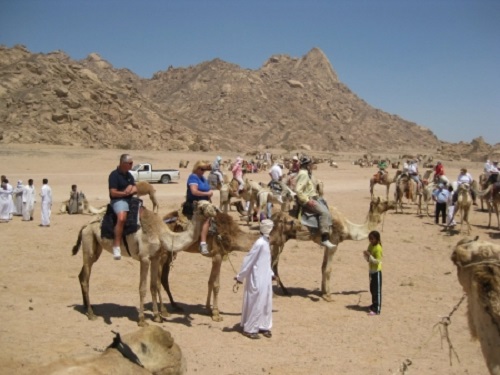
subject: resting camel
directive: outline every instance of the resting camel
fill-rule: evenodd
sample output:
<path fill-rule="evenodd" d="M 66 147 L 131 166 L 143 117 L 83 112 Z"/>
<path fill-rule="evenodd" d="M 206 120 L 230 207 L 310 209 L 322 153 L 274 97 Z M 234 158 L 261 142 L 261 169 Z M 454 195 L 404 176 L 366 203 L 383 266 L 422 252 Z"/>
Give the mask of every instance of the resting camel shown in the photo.
<path fill-rule="evenodd" d="M 165 375 L 184 374 L 187 370 L 186 360 L 182 353 L 181 349 L 169 332 L 156 325 L 142 328 L 135 332 L 114 336 L 112 344 L 107 347 L 105 351 L 99 354 L 84 356 L 78 355 L 60 359 L 37 370 L 37 374 L 42 375 L 69 374 L 79 374 L 94 375 L 105 374 L 138 375 L 164 374 Z"/>
<path fill-rule="evenodd" d="M 152 293 L 154 321 L 160 323 L 162 319 L 158 310 L 156 299 L 158 289 L 159 259 L 164 252 L 179 252 L 188 247 L 199 238 L 202 224 L 207 217 L 214 217 L 216 213 L 216 208 L 206 200 L 195 206 L 193 220 L 188 225 L 186 231 L 179 233 L 174 233 L 166 226 L 158 215 L 144 208 L 140 218 L 141 227 L 138 231 L 125 237 L 127 248 L 122 240 L 121 246 L 122 256 L 130 257 L 140 262 L 140 281 L 139 286 L 140 304 L 138 325 L 143 326 L 147 325 L 144 319 L 144 299 L 146 295 L 148 269 L 151 268 L 150 289 Z M 84 306 L 87 310 L 86 314 L 91 321 L 96 319 L 89 299 L 89 282 L 93 264 L 98 261 L 103 249 L 112 253 L 112 239 L 101 238 L 101 219 L 89 222 L 80 229 L 77 241 L 72 250 L 72 254 L 76 256 L 81 246 L 83 255 L 83 265 L 79 276 Z"/>
<path fill-rule="evenodd" d="M 344 217 L 344 215 L 334 208 L 330 208 L 333 220 L 332 234 L 330 236 L 330 241 L 337 245 L 346 240 L 352 240 L 357 241 L 367 239 L 370 231 L 374 229 L 381 221 L 381 214 L 394 207 L 394 202 L 390 202 L 379 198 L 375 198 L 370 202 L 370 206 L 367 218 L 364 224 L 354 224 Z M 285 244 L 289 239 L 310 240 L 318 244 L 322 241 L 319 232 L 311 237 L 308 229 L 301 224 L 297 219 L 284 212 L 275 212 L 272 217 L 274 224 L 274 228 L 270 235 L 270 240 L 272 255 L 272 264 L 273 270 L 284 293 L 288 295 L 288 292 L 281 281 L 278 275 L 278 268 L 279 258 Z M 330 292 L 330 281 L 333 257 L 338 247 L 332 250 L 324 249 L 324 256 L 322 264 L 322 279 L 321 288 L 322 298 L 327 301 L 331 301 Z"/>
<path fill-rule="evenodd" d="M 466 237 L 458 242 L 450 258 L 457 268 L 457 277 L 467 296 L 468 309 L 467 313 L 469 329 L 472 337 L 479 340 L 484 358 L 490 373 L 496 375 L 500 375 L 500 255 L 500 245 L 484 241 L 480 241 L 476 238 Z"/>
<path fill-rule="evenodd" d="M 389 195 L 390 185 L 396 182 L 397 175 L 395 175 L 391 180 L 391 178 L 388 172 L 385 172 L 383 176 L 380 175 L 380 172 L 375 173 L 370 179 L 370 190 L 371 198 L 375 197 L 374 196 L 374 188 L 375 184 L 378 184 L 386 186 L 386 197 L 387 201 L 389 199 Z"/>
<path fill-rule="evenodd" d="M 87 199 L 83 193 L 80 194 L 83 199 L 78 200 L 78 204 L 77 213 L 80 214 L 86 214 L 90 215 L 103 214 L 106 210 L 106 206 L 100 208 L 96 208 L 89 204 L 88 200 Z M 59 213 L 61 214 L 65 214 L 69 212 L 69 200 L 67 200 L 62 202 Z"/>
<path fill-rule="evenodd" d="M 206 308 L 211 314 L 212 320 L 217 321 L 223 321 L 218 305 L 218 301 L 220 286 L 220 276 L 222 260 L 227 258 L 228 254 L 233 251 L 249 251 L 253 244 L 259 237 L 259 233 L 250 233 L 242 231 L 239 226 L 229 214 L 221 212 L 217 212 L 216 216 L 212 220 L 212 225 L 207 238 L 207 242 L 212 260 L 212 265 L 210 275 L 208 281 L 208 292 L 206 302 Z M 169 273 L 171 265 L 174 259 L 174 254 L 168 252 L 162 254 L 160 262 L 162 266 L 160 272 L 161 283 L 167 293 L 173 308 L 179 308 L 173 299 L 169 286 Z M 177 220 L 167 224 L 172 231 L 179 232 L 183 231 L 190 221 L 180 212 L 174 211 L 164 216 L 164 221 L 177 217 Z M 185 252 L 199 254 L 199 240 L 182 250 Z M 211 306 L 211 300 L 213 294 L 213 303 Z"/>
<path fill-rule="evenodd" d="M 146 181 L 138 181 L 140 182 L 136 182 L 137 194 L 138 198 L 139 197 L 147 195 L 149 196 L 153 204 L 153 212 L 158 213 L 159 205 L 158 201 L 156 197 L 156 191 L 152 184 Z"/>
<path fill-rule="evenodd" d="M 462 183 L 453 191 L 457 191 L 458 197 L 450 223 L 452 222 L 457 212 L 460 212 L 461 219 L 460 234 L 462 232 L 464 221 L 467 225 L 467 234 L 470 234 L 471 230 L 471 226 L 469 222 L 469 216 L 470 210 L 472 203 L 472 198 L 470 190 L 470 185 L 467 183 Z M 447 226 L 446 229 L 450 229 L 450 226 Z"/>
<path fill-rule="evenodd" d="M 492 184 L 494 185 L 489 185 L 486 189 L 482 191 L 478 191 L 474 189 L 476 194 L 481 200 L 482 203 L 485 198 L 488 207 L 489 217 L 488 228 L 491 228 L 492 214 L 494 210 L 497 218 L 497 226 L 500 231 L 500 219 L 499 215 L 500 197 L 500 190 L 497 186 L 497 184 Z M 490 200 L 491 194 L 491 189 L 494 189 L 493 194 L 493 198 L 494 199 Z"/>

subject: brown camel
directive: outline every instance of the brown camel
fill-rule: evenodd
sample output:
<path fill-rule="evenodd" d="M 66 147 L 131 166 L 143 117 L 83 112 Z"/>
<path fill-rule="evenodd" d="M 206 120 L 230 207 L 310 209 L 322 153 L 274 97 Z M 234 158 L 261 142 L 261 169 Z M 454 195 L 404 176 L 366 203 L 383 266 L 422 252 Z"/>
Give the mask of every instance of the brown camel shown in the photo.
<path fill-rule="evenodd" d="M 222 260 L 227 258 L 228 254 L 233 251 L 248 251 L 260 235 L 257 233 L 250 233 L 242 231 L 239 226 L 228 213 L 218 212 L 212 220 L 211 229 L 207 237 L 207 242 L 212 260 L 212 266 L 208 282 L 208 292 L 206 302 L 206 307 L 214 321 L 223 321 L 218 305 L 218 301 L 220 286 L 220 275 Z M 161 282 L 170 300 L 172 307 L 177 309 L 179 308 L 173 299 L 169 286 L 169 271 L 175 254 L 169 253 L 163 253 L 160 261 L 161 267 L 160 273 Z M 183 232 L 190 221 L 179 211 L 174 211 L 164 216 L 164 221 L 169 221 L 173 218 L 178 218 L 167 225 L 175 232 Z M 199 241 L 196 241 L 182 251 L 199 254 Z M 213 294 L 213 303 L 211 306 L 211 298 Z"/>
<path fill-rule="evenodd" d="M 381 215 L 388 210 L 394 207 L 394 202 L 390 202 L 379 198 L 375 198 L 370 202 L 370 206 L 367 218 L 364 224 L 355 224 L 346 219 L 343 214 L 334 208 L 330 209 L 333 221 L 332 233 L 329 240 L 336 245 L 346 240 L 352 240 L 357 241 L 367 239 L 370 231 L 374 229 L 381 221 Z M 318 244 L 322 241 L 319 233 L 311 236 L 308 229 L 303 226 L 299 221 L 283 211 L 273 214 L 274 228 L 270 235 L 270 240 L 272 255 L 272 264 L 273 270 L 284 293 L 288 294 L 278 275 L 278 269 L 279 257 L 286 242 L 290 239 L 307 240 L 311 240 Z M 338 247 L 332 250 L 324 249 L 324 256 L 322 266 L 322 277 L 321 290 L 322 296 L 326 301 L 331 301 L 330 292 L 330 281 L 333 257 Z"/>
<path fill-rule="evenodd" d="M 146 181 L 138 181 L 140 182 L 136 182 L 137 194 L 138 198 L 139 197 L 147 195 L 149 196 L 153 204 L 153 212 L 158 213 L 159 205 L 158 201 L 156 197 L 156 191 L 152 184 Z"/>
<path fill-rule="evenodd" d="M 416 182 L 412 179 L 405 173 L 401 173 L 396 179 L 395 199 L 396 203 L 396 214 L 399 208 L 400 213 L 403 213 L 403 198 L 407 198 L 410 201 L 416 201 Z"/>
<path fill-rule="evenodd" d="M 469 217 L 470 209 L 472 205 L 472 199 L 470 187 L 469 183 L 462 183 L 453 191 L 457 191 L 458 197 L 450 223 L 452 222 L 457 212 L 459 212 L 461 219 L 460 234 L 463 230 L 464 221 L 467 225 L 467 234 L 470 234 L 472 228 L 469 222 Z M 450 226 L 447 226 L 447 230 L 451 228 Z"/>
<path fill-rule="evenodd" d="M 386 171 L 382 177 L 379 171 L 370 178 L 370 194 L 372 199 L 374 196 L 374 187 L 377 183 L 378 184 L 386 186 L 386 197 L 387 201 L 389 199 L 389 195 L 390 185 L 396 182 L 397 175 L 395 175 L 392 179 L 387 171 Z"/>
<path fill-rule="evenodd" d="M 196 205 L 192 222 L 188 223 L 187 230 L 181 233 L 174 233 L 166 226 L 158 215 L 144 208 L 140 219 L 141 227 L 137 232 L 126 236 L 121 245 L 122 256 L 130 257 L 140 262 L 140 276 L 139 291 L 140 299 L 139 320 L 138 325 L 143 326 L 147 325 L 144 319 L 144 299 L 146 295 L 148 271 L 151 267 L 150 289 L 152 293 L 154 321 L 158 323 L 162 321 L 157 305 L 156 298 L 158 290 L 157 286 L 159 270 L 159 261 L 162 254 L 166 252 L 176 252 L 181 251 L 188 247 L 199 238 L 202 224 L 207 217 L 214 217 L 216 213 L 216 208 L 206 200 Z M 103 250 L 112 253 L 112 239 L 101 238 L 101 220 L 97 219 L 87 224 L 80 229 L 77 241 L 72 250 L 72 254 L 76 255 L 81 245 L 83 256 L 83 265 L 79 277 L 83 299 L 83 303 L 86 310 L 86 314 L 90 320 L 96 319 L 89 299 L 89 284 L 92 266 L 99 258 Z"/>
<path fill-rule="evenodd" d="M 466 237 L 457 243 L 451 257 L 452 262 L 456 265 L 458 279 L 467 296 L 468 308 L 467 312 L 469 329 L 472 337 L 479 340 L 485 361 L 491 374 L 500 375 L 500 245 L 484 241 L 480 241 L 476 238 Z"/>

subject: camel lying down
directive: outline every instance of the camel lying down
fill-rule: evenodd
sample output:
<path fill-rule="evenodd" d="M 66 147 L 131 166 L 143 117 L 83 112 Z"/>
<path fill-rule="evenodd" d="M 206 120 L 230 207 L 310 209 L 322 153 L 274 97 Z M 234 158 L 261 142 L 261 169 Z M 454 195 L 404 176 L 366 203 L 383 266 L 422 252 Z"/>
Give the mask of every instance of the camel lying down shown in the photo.
<path fill-rule="evenodd" d="M 484 358 L 491 374 L 500 375 L 500 245 L 484 241 L 480 241 L 476 238 L 467 237 L 458 242 L 452 254 L 451 259 L 456 266 L 458 279 L 467 295 L 468 305 L 468 324 L 472 337 L 479 340 Z"/>
<path fill-rule="evenodd" d="M 169 332 L 157 326 L 144 327 L 138 331 L 121 336 L 119 342 L 119 348 L 115 347 L 116 341 L 105 350 L 102 354 L 84 358 L 74 358 L 62 359 L 40 369 L 40 375 L 51 374 L 76 374 L 99 375 L 110 374 L 133 375 L 161 374 L 168 375 L 178 375 L 186 373 L 186 362 L 179 347 L 174 341 Z"/>

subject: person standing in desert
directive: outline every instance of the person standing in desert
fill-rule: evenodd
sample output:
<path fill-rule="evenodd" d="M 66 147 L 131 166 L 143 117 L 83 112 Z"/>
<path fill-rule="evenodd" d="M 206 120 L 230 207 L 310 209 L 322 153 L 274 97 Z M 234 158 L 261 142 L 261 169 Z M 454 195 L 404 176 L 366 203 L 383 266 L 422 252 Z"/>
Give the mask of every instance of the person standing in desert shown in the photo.
<path fill-rule="evenodd" d="M 271 255 L 269 241 L 269 236 L 274 225 L 272 220 L 266 219 L 261 221 L 260 226 L 261 237 L 255 242 L 250 251 L 245 257 L 239 273 L 234 278 L 237 283 L 241 283 L 245 280 L 245 284 L 242 309 L 241 324 L 243 331 L 243 335 L 251 339 L 260 339 L 259 333 L 268 338 L 272 336 L 271 332 L 272 324 L 272 281 L 274 274 L 271 268 Z"/>
<path fill-rule="evenodd" d="M 48 179 L 44 177 L 43 181 L 43 185 L 40 192 L 41 200 L 41 224 L 38 226 L 45 227 L 50 227 L 51 208 L 52 204 L 52 192 L 51 188 L 48 184 Z"/>
<path fill-rule="evenodd" d="M 36 192 L 35 188 L 33 184 L 33 179 L 28 179 L 28 185 L 23 186 L 22 201 L 22 213 L 23 221 L 33 221 L 33 215 L 35 202 Z"/>

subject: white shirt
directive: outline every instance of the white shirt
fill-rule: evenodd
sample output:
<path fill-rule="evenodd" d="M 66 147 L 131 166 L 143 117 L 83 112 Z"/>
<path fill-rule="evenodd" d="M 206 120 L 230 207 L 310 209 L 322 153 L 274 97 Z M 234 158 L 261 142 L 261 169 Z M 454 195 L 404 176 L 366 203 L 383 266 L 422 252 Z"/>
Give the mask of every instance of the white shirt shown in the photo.
<path fill-rule="evenodd" d="M 463 183 L 465 183 L 472 184 L 473 180 L 473 179 L 470 173 L 466 173 L 464 174 L 460 173 L 457 179 L 457 184 L 459 185 Z"/>
<path fill-rule="evenodd" d="M 275 163 L 271 168 L 269 172 L 270 175 L 272 180 L 275 181 L 279 181 L 281 178 L 283 173 L 281 167 L 277 164 Z"/>

